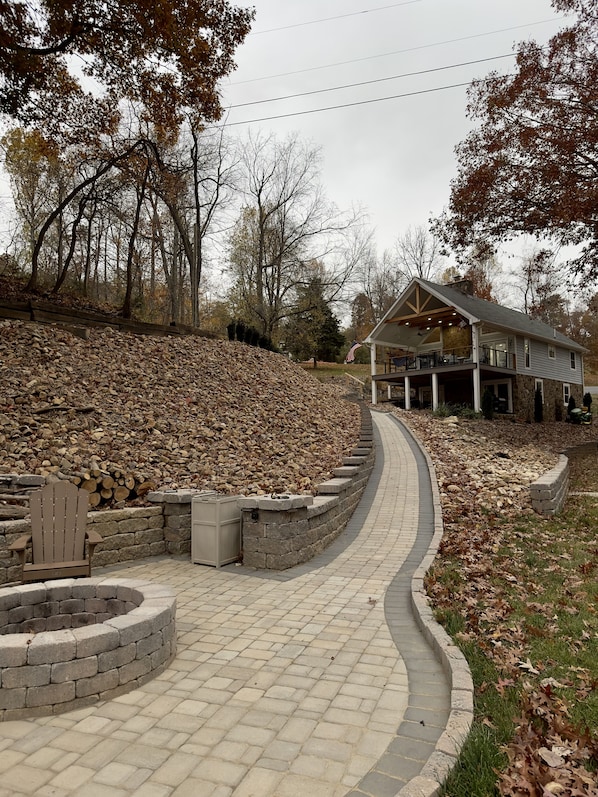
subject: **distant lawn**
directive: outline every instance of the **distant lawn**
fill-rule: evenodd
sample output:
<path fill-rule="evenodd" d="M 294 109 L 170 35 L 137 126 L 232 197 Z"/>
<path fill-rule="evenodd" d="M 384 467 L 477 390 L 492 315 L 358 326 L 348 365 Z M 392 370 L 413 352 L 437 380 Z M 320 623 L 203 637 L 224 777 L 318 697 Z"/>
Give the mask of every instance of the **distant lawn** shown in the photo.
<path fill-rule="evenodd" d="M 357 378 L 363 381 L 370 376 L 370 364 L 355 364 L 333 363 L 318 361 L 315 368 L 312 360 L 306 362 L 301 362 L 300 366 L 319 380 L 324 381 L 332 377 L 349 375 Z"/>

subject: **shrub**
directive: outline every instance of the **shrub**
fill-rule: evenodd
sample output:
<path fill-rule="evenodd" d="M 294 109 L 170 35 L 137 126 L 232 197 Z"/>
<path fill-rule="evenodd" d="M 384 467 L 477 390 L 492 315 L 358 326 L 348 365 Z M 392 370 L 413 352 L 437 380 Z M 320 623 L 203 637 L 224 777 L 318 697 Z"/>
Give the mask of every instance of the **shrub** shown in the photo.
<path fill-rule="evenodd" d="M 443 403 L 438 405 L 437 409 L 432 412 L 434 417 L 442 418 L 449 417 L 456 414 L 455 409 L 451 404 Z"/>
<path fill-rule="evenodd" d="M 481 409 L 483 417 L 487 420 L 492 420 L 494 415 L 494 395 L 487 387 L 482 397 L 481 405 Z"/>
<path fill-rule="evenodd" d="M 534 398 L 534 421 L 537 423 L 543 423 L 543 403 L 542 390 L 538 386 L 535 391 Z"/>
<path fill-rule="evenodd" d="M 567 412 L 569 416 L 573 410 L 576 409 L 576 403 L 575 399 L 573 395 L 571 395 L 568 402 L 568 407 Z"/>
<path fill-rule="evenodd" d="M 444 418 L 454 416 L 466 419 L 476 419 L 480 418 L 480 413 L 475 411 L 472 407 L 465 405 L 457 405 L 449 403 L 442 403 L 432 413 L 433 417 Z"/>

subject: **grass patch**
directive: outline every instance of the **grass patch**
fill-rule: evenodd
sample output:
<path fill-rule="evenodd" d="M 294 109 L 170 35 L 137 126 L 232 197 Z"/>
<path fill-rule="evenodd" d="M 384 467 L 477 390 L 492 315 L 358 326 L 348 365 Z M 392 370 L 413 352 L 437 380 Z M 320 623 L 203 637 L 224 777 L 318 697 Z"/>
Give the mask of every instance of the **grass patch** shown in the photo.
<path fill-rule="evenodd" d="M 370 366 L 366 364 L 357 364 L 355 363 L 348 365 L 341 363 L 330 363 L 318 361 L 316 367 L 314 367 L 313 361 L 306 361 L 299 364 L 305 371 L 321 381 L 325 381 L 335 377 L 343 377 L 347 374 L 351 375 L 362 381 L 370 380 Z"/>
<path fill-rule="evenodd" d="M 473 533 L 470 527 L 459 532 L 462 537 L 441 559 L 437 559 L 426 580 L 438 619 L 461 648 L 471 668 L 475 691 L 475 723 L 457 764 L 441 793 L 446 797 L 490 797 L 519 794 L 513 785 L 521 777 L 538 784 L 555 780 L 574 790 L 595 779 L 598 763 L 598 501 L 588 497 L 570 497 L 565 512 L 548 520 L 530 514 L 513 521 L 499 521 L 494 534 Z M 574 750 L 556 774 L 546 766 L 538 751 L 560 745 Z M 573 472 L 571 488 L 577 491 L 582 477 L 585 486 L 588 462 Z M 578 743 L 583 737 L 586 750 Z"/>
<path fill-rule="evenodd" d="M 470 797 L 487 797 L 498 794 L 496 787 L 496 772 L 507 766 L 508 760 L 503 747 L 512 738 L 515 728 L 513 718 L 517 713 L 519 693 L 515 688 L 501 686 L 500 674 L 493 662 L 473 643 L 461 643 L 460 647 L 468 661 L 475 687 L 474 724 L 463 749 L 458 763 L 451 772 L 440 793 L 442 797 L 456 797 L 464 794 Z"/>

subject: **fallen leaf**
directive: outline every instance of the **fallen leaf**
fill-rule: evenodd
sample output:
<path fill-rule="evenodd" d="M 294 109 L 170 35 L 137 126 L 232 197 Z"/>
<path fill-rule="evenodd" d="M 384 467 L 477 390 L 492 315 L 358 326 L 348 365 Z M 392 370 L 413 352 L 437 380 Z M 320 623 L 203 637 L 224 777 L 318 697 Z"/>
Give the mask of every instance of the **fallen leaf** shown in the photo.
<path fill-rule="evenodd" d="M 521 669 L 526 671 L 532 674 L 539 674 L 539 670 L 536 669 L 532 664 L 529 658 L 525 662 L 519 661 L 517 666 Z"/>
<path fill-rule="evenodd" d="M 565 759 L 560 755 L 552 750 L 544 747 L 540 747 L 538 751 L 539 756 L 549 767 L 554 768 L 559 768 L 565 763 Z"/>

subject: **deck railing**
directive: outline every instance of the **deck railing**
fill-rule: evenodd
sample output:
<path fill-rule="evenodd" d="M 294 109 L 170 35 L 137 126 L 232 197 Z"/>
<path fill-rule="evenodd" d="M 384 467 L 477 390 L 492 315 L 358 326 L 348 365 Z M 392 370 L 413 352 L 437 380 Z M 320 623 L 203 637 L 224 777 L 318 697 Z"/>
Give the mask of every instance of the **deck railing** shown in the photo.
<path fill-rule="evenodd" d="M 460 348 L 435 350 L 393 357 L 384 363 L 384 373 L 394 373 L 398 372 L 430 369 L 449 366 L 461 366 L 472 362 L 472 351 L 470 346 Z M 515 355 L 506 351 L 483 346 L 480 350 L 480 364 L 509 369 L 515 369 Z"/>

